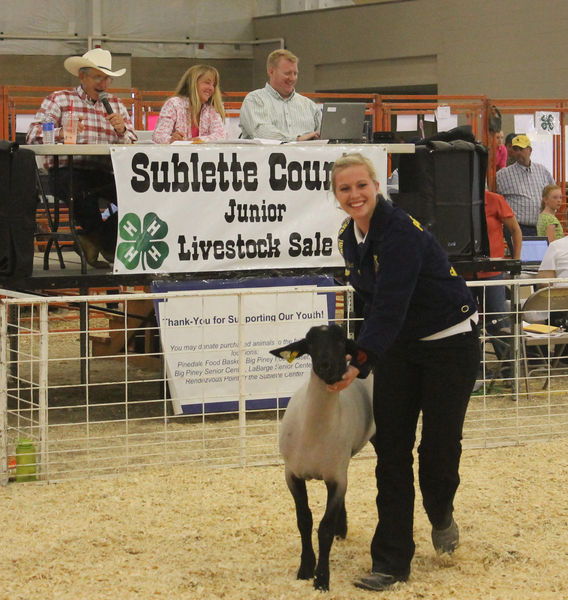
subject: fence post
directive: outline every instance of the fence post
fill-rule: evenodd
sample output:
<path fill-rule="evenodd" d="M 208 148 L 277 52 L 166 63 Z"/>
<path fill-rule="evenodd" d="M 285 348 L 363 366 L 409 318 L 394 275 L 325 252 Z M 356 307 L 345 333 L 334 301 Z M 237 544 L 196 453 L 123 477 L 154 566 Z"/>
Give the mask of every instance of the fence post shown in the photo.
<path fill-rule="evenodd" d="M 239 361 L 238 365 L 239 379 L 239 394 L 238 403 L 239 425 L 239 451 L 240 465 L 245 467 L 247 458 L 246 445 L 246 384 L 245 367 L 244 322 L 245 320 L 243 306 L 243 295 L 241 291 L 238 291 L 238 317 L 239 321 L 238 332 L 238 343 Z"/>
<path fill-rule="evenodd" d="M 7 339 L 7 312 L 8 308 L 6 302 L 0 303 L 0 401 L 0 485 L 4 486 L 7 485 L 9 477 L 8 456 L 7 412 L 7 380 L 8 376 L 7 355 L 8 348 Z"/>
<path fill-rule="evenodd" d="M 49 329 L 48 318 L 48 310 L 49 306 L 47 302 L 42 302 L 39 306 L 39 314 L 40 318 L 39 329 L 39 362 L 38 385 L 38 410 L 39 444 L 38 479 L 48 479 L 49 472 L 48 463 L 48 374 L 49 343 L 48 334 Z"/>

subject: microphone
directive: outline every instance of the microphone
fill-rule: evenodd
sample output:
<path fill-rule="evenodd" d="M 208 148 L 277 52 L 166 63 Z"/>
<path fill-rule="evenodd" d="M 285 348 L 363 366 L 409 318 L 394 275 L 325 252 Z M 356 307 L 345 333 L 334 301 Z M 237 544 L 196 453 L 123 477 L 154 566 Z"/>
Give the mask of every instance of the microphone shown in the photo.
<path fill-rule="evenodd" d="M 108 115 L 115 113 L 108 99 L 108 93 L 103 91 L 99 93 L 99 99 L 102 103 Z"/>

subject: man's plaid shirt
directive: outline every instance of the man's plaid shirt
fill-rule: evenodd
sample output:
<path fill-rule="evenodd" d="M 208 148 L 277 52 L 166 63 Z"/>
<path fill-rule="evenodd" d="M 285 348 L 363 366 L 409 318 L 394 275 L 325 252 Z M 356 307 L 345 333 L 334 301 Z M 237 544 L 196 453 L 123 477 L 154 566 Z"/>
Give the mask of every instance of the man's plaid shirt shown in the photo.
<path fill-rule="evenodd" d="M 26 140 L 28 144 L 35 144 L 42 143 L 42 122 L 48 120 L 53 122 L 56 129 L 62 127 L 63 117 L 71 113 L 81 119 L 85 130 L 77 135 L 77 144 L 130 144 L 137 140 L 132 123 L 126 109 L 119 98 L 109 95 L 108 99 L 114 111 L 121 114 L 127 127 L 123 135 L 119 135 L 105 118 L 107 114 L 101 100 L 94 101 L 89 98 L 81 86 L 71 90 L 65 90 L 53 92 L 44 99 L 29 128 Z M 74 166 L 84 168 L 112 170 L 109 156 L 76 156 L 73 162 Z M 49 168 L 53 166 L 53 157 L 48 157 L 45 166 Z M 68 160 L 64 157 L 60 157 L 59 162 L 60 166 L 64 166 Z"/>

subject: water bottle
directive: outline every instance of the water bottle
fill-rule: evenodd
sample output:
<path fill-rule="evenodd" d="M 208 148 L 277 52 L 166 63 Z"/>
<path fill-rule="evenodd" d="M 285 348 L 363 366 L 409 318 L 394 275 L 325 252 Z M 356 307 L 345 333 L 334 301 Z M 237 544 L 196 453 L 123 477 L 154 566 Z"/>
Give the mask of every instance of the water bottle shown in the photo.
<path fill-rule="evenodd" d="M 28 439 L 23 438 L 18 441 L 16 449 L 16 482 L 25 482 L 37 480 L 36 469 L 36 455 L 35 448 L 32 441 Z"/>
<path fill-rule="evenodd" d="M 42 125 L 43 133 L 43 144 L 55 144 L 55 130 L 53 121 L 45 120 Z"/>

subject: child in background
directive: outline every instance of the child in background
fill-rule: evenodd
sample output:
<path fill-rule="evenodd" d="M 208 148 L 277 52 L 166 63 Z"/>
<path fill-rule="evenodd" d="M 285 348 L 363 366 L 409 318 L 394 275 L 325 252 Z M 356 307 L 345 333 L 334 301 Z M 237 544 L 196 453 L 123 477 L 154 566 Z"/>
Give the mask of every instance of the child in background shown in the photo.
<path fill-rule="evenodd" d="M 556 213 L 562 203 L 563 198 L 562 189 L 557 185 L 550 184 L 544 187 L 542 193 L 541 212 L 538 219 L 537 226 L 537 235 L 548 238 L 549 243 L 550 243 L 565 236 L 562 225 L 556 216 Z"/>
<path fill-rule="evenodd" d="M 504 136 L 503 131 L 500 131 L 495 134 L 496 152 L 496 169 L 497 171 L 507 166 L 507 150 L 504 144 Z"/>

